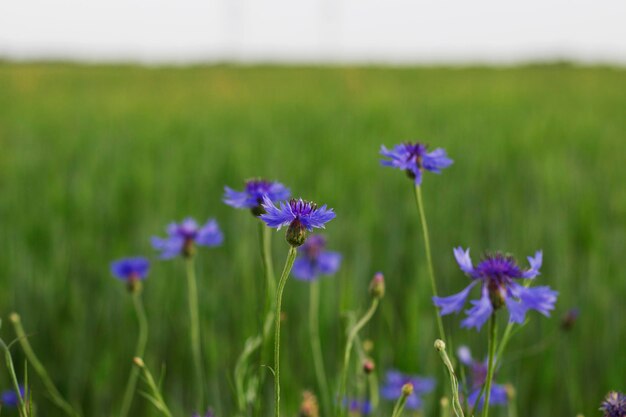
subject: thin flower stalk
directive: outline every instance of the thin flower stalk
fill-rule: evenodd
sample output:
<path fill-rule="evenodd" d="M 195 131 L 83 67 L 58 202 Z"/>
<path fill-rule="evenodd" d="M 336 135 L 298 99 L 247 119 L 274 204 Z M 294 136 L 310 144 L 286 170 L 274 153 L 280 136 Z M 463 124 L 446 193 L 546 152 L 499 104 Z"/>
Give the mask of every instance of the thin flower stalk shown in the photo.
<path fill-rule="evenodd" d="M 29 417 L 29 416 L 19 383 L 16 375 L 14 366 L 9 346 L 0 338 L 0 346 L 5 352 L 5 362 L 9 372 L 12 384 L 18 399 L 18 410 L 21 417 Z M 0 323 L 1 326 L 1 320 Z"/>
<path fill-rule="evenodd" d="M 190 319 L 190 337 L 192 353 L 194 364 L 196 396 L 197 409 L 204 409 L 203 399 L 205 395 L 205 380 L 204 376 L 200 335 L 200 324 L 198 298 L 197 282 L 193 258 L 190 257 L 185 259 L 188 291 L 188 300 Z"/>
<path fill-rule="evenodd" d="M 311 344 L 313 362 L 323 408 L 325 415 L 329 415 L 330 410 L 329 389 L 324 364 L 322 348 L 319 332 L 319 302 L 320 294 L 319 281 L 315 281 L 311 283 L 310 291 L 309 310 L 309 337 Z"/>
<path fill-rule="evenodd" d="M 494 372 L 495 358 L 496 347 L 497 341 L 497 330 L 496 315 L 492 314 L 490 321 L 490 328 L 488 340 L 488 367 L 487 376 L 485 384 L 485 402 L 483 408 L 483 417 L 488 417 L 489 404 L 490 400 L 491 392 L 491 387 L 493 379 Z"/>
<path fill-rule="evenodd" d="M 167 417 L 173 417 L 173 416 L 162 395 L 159 387 L 155 381 L 151 373 L 141 358 L 136 357 L 132 360 L 138 368 L 143 372 L 143 376 L 145 381 L 150 389 L 150 393 L 145 393 L 144 395 L 161 413 Z"/>

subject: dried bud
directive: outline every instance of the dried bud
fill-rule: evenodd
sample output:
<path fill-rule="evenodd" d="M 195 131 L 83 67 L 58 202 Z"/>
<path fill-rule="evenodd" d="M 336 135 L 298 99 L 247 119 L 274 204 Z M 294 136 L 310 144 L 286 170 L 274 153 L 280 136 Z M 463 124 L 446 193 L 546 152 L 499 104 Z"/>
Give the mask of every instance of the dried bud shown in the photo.
<path fill-rule="evenodd" d="M 381 272 L 377 272 L 374 276 L 370 284 L 369 290 L 372 297 L 380 299 L 384 296 L 385 290 L 385 285 L 384 276 Z"/>
<path fill-rule="evenodd" d="M 366 359 L 363 363 L 363 370 L 365 374 L 371 374 L 375 369 L 375 363 L 370 359 Z"/>
<path fill-rule="evenodd" d="M 446 347 L 445 342 L 440 339 L 437 339 L 434 344 L 435 349 L 440 352 L 444 351 Z"/>
<path fill-rule="evenodd" d="M 18 323 L 22 320 L 21 319 L 18 313 L 14 312 L 10 314 L 9 318 L 12 323 Z"/>
<path fill-rule="evenodd" d="M 302 395 L 302 400 L 300 408 L 299 417 L 319 417 L 319 407 L 318 402 L 316 396 L 312 392 L 308 391 L 304 391 Z"/>
<path fill-rule="evenodd" d="M 409 383 L 405 383 L 402 387 L 402 396 L 407 397 L 411 395 L 413 393 L 414 387 L 412 383 L 408 382 Z"/>
<path fill-rule="evenodd" d="M 286 239 L 289 244 L 293 247 L 298 247 L 302 245 L 306 240 L 308 232 L 303 224 L 299 220 L 294 220 L 289 226 L 286 233 Z"/>

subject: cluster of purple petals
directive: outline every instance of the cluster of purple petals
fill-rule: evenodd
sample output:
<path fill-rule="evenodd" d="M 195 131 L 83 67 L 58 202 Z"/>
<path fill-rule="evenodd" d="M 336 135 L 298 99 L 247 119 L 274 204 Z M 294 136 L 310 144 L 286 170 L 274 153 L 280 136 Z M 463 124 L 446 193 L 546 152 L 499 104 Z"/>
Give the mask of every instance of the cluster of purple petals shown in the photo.
<path fill-rule="evenodd" d="M 17 407 L 19 403 L 19 398 L 16 391 L 12 389 L 13 390 L 5 390 L 0 393 L 0 403 L 3 407 L 12 408 Z M 25 390 L 23 386 L 19 386 L 20 394 L 23 399 L 25 395 Z"/>
<path fill-rule="evenodd" d="M 213 219 L 208 220 L 203 226 L 199 226 L 197 222 L 191 218 L 187 218 L 179 223 L 171 223 L 167 228 L 167 238 L 153 237 L 151 242 L 154 249 L 160 252 L 160 259 L 171 259 L 178 256 L 184 255 L 184 251 L 191 245 L 205 246 L 210 247 L 222 245 L 223 239 L 223 235 L 216 221 Z"/>
<path fill-rule="evenodd" d="M 409 383 L 413 385 L 413 392 L 407 399 L 406 404 L 406 408 L 414 410 L 420 409 L 422 406 L 422 396 L 432 391 L 435 386 L 435 380 L 432 378 L 404 374 L 395 370 L 391 370 L 386 373 L 385 382 L 381 389 L 381 396 L 388 400 L 397 400 L 402 394 L 402 389 L 405 384 Z"/>
<path fill-rule="evenodd" d="M 600 410 L 604 412 L 604 417 L 626 417 L 626 396 L 622 393 L 613 391 L 608 393 L 601 405 Z"/>
<path fill-rule="evenodd" d="M 509 312 L 509 321 L 517 323 L 524 322 L 527 311 L 535 310 L 548 317 L 554 308 L 558 293 L 547 286 L 529 288 L 518 283 L 519 279 L 533 279 L 540 274 L 539 270 L 542 264 L 542 251 L 537 251 L 534 257 L 528 257 L 530 267 L 526 269 L 520 268 L 513 257 L 498 253 L 486 256 L 479 264 L 474 267 L 469 254 L 469 249 L 465 250 L 459 247 L 454 249 L 454 254 L 461 270 L 473 280 L 467 287 L 457 294 L 446 297 L 433 297 L 433 301 L 443 315 L 460 312 L 465 305 L 470 292 L 473 287 L 480 284 L 481 292 L 480 299 L 471 301 L 472 307 L 466 311 L 467 316 L 461 323 L 462 327 L 480 329 L 499 305 L 494 305 L 492 300 L 501 300 L 506 306 Z"/>
<path fill-rule="evenodd" d="M 290 196 L 290 190 L 282 184 L 278 182 L 272 182 L 259 179 L 254 179 L 246 182 L 244 191 L 236 191 L 228 187 L 223 188 L 225 191 L 223 199 L 224 203 L 233 207 L 238 208 L 254 209 L 260 206 L 263 202 L 263 198 L 266 197 L 271 201 L 276 202 L 288 199 Z"/>
<path fill-rule="evenodd" d="M 473 359 L 470 350 L 466 346 L 462 346 L 457 350 L 457 355 L 461 363 L 469 368 L 469 379 L 470 385 L 468 388 L 468 404 L 472 405 L 476 403 L 478 396 L 486 380 L 488 368 L 487 360 L 481 362 Z M 508 395 L 505 386 L 500 384 L 492 383 L 490 394 L 490 406 L 497 405 L 505 405 L 508 401 Z M 482 409 L 485 399 L 484 392 L 478 404 L 478 409 Z"/>
<path fill-rule="evenodd" d="M 209 409 L 204 415 L 204 416 L 199 415 L 201 414 L 195 413 L 194 413 L 192 417 L 215 417 L 215 415 L 211 409 Z"/>
<path fill-rule="evenodd" d="M 147 277 L 150 267 L 150 262 L 145 257 L 131 257 L 118 260 L 111 263 L 111 271 L 114 276 L 121 280 L 129 282 L 135 280 L 143 280 Z"/>
<path fill-rule="evenodd" d="M 369 400 L 350 399 L 344 399 L 344 406 L 347 407 L 349 414 L 355 416 L 365 416 L 370 415 L 372 411 L 372 406 Z"/>
<path fill-rule="evenodd" d="M 295 223 L 302 225 L 306 230 L 310 231 L 314 228 L 324 228 L 325 223 L 335 218 L 335 213 L 325 205 L 319 207 L 314 203 L 300 199 L 291 199 L 287 201 L 280 202 L 277 208 L 269 198 L 265 195 L 262 206 L 266 213 L 259 217 L 270 227 L 279 229 L 284 226 L 289 226 Z"/>
<path fill-rule="evenodd" d="M 413 178 L 416 185 L 420 185 L 422 181 L 422 171 L 425 170 L 435 173 L 441 173 L 441 170 L 449 166 L 454 162 L 447 155 L 446 151 L 440 147 L 431 152 L 427 152 L 427 145 L 420 143 L 403 143 L 394 146 L 390 151 L 383 145 L 380 150 L 380 154 L 389 159 L 380 160 L 382 165 L 399 169 L 406 172 Z"/>
<path fill-rule="evenodd" d="M 336 252 L 326 251 L 326 239 L 320 235 L 314 235 L 309 237 L 303 245 L 298 248 L 299 255 L 296 259 L 293 266 L 292 273 L 295 278 L 306 281 L 312 281 L 317 279 L 321 275 L 331 275 L 337 272 L 341 263 L 341 255 Z"/>

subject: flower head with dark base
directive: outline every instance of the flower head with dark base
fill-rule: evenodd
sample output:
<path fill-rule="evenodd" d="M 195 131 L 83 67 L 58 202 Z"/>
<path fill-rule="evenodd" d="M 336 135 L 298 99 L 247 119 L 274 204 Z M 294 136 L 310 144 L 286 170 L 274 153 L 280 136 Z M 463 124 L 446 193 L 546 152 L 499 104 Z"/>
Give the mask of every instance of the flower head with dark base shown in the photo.
<path fill-rule="evenodd" d="M 608 393 L 601 405 L 600 410 L 604 412 L 604 417 L 626 417 L 626 395 L 618 392 L 613 391 Z"/>
<path fill-rule="evenodd" d="M 236 191 L 228 187 L 224 187 L 225 192 L 223 199 L 224 203 L 236 208 L 246 209 L 250 209 L 255 216 L 259 216 L 265 212 L 262 206 L 263 201 L 263 197 L 267 196 L 270 201 L 276 202 L 288 199 L 290 195 L 290 190 L 282 184 L 278 182 L 272 182 L 260 179 L 253 179 L 246 182 L 244 191 Z"/>
<path fill-rule="evenodd" d="M 527 257 L 531 267 L 523 270 L 512 256 L 499 253 L 486 255 L 483 260 L 474 267 L 469 254 L 469 249 L 465 251 L 459 246 L 453 251 L 461 270 L 467 274 L 472 280 L 471 284 L 457 294 L 447 297 L 433 297 L 434 304 L 440 308 L 440 314 L 445 315 L 459 312 L 463 309 L 471 289 L 480 283 L 481 289 L 481 299 L 471 302 L 473 307 L 466 311 L 467 317 L 461 323 L 462 327 L 480 329 L 489 318 L 493 312 L 505 305 L 509 311 L 509 322 L 524 323 L 527 310 L 535 310 L 548 317 L 554 308 L 558 293 L 547 286 L 529 288 L 518 283 L 522 279 L 533 279 L 538 275 L 542 262 L 542 251 L 537 251 L 534 257 Z"/>
<path fill-rule="evenodd" d="M 388 400 L 396 400 L 403 395 L 403 388 L 406 384 L 410 384 L 414 387 L 412 393 L 407 397 L 406 404 L 406 408 L 416 410 L 422 408 L 422 396 L 432 391 L 435 386 L 435 380 L 432 378 L 409 375 L 404 374 L 395 370 L 391 370 L 386 373 L 385 383 L 381 389 L 381 396 Z"/>
<path fill-rule="evenodd" d="M 120 259 L 111 263 L 111 271 L 114 276 L 119 279 L 126 282 L 130 291 L 134 291 L 138 289 L 141 281 L 145 280 L 148 274 L 150 267 L 150 262 L 145 257 L 131 257 Z"/>
<path fill-rule="evenodd" d="M 341 256 L 338 252 L 325 251 L 326 239 L 320 235 L 314 235 L 309 237 L 303 245 L 298 248 L 299 256 L 295 260 L 292 272 L 295 278 L 306 281 L 312 281 L 317 279 L 322 275 L 332 275 L 338 271 L 341 261 Z"/>
<path fill-rule="evenodd" d="M 280 202 L 278 207 L 274 206 L 273 202 L 266 196 L 264 196 L 262 206 L 266 213 L 259 217 L 270 227 L 279 229 L 284 226 L 288 226 L 286 237 L 289 244 L 295 247 L 300 246 L 306 241 L 307 233 L 316 228 L 324 228 L 326 223 L 335 218 L 335 214 L 333 209 L 328 209 L 326 205 L 319 207 L 314 203 L 300 199 L 291 199 L 285 202 Z"/>
<path fill-rule="evenodd" d="M 461 363 L 468 367 L 470 371 L 469 375 L 468 400 L 468 404 L 472 405 L 475 404 L 482 387 L 485 383 L 488 370 L 487 360 L 481 362 L 473 359 L 469 348 L 465 346 L 461 346 L 457 351 L 457 355 Z M 491 387 L 490 400 L 489 406 L 498 405 L 506 405 L 508 401 L 508 396 L 506 386 L 493 383 Z M 478 409 L 482 409 L 484 402 L 484 393 L 478 404 Z"/>
<path fill-rule="evenodd" d="M 17 407 L 19 404 L 19 399 L 18 395 L 16 391 L 12 389 L 13 390 L 5 390 L 0 393 L 0 404 L 2 407 L 13 408 Z M 20 395 L 26 402 L 25 395 L 25 391 L 24 387 L 20 386 L 19 385 Z"/>
<path fill-rule="evenodd" d="M 425 170 L 435 173 L 441 173 L 441 170 L 449 166 L 454 162 L 447 155 L 446 151 L 440 147 L 431 152 L 427 152 L 427 145 L 418 142 L 412 143 L 406 143 L 395 145 L 391 151 L 383 145 L 380 150 L 380 154 L 390 159 L 381 160 L 382 165 L 403 170 L 413 179 L 416 185 L 420 185 L 422 181 L 422 172 Z"/>
<path fill-rule="evenodd" d="M 210 247 L 222 245 L 223 239 L 223 235 L 215 219 L 211 219 L 201 228 L 193 218 L 187 218 L 180 223 L 171 223 L 167 228 L 167 238 L 153 237 L 151 242 L 154 249 L 160 252 L 160 259 L 171 259 L 178 256 L 189 257 L 193 255 L 195 250 L 195 246 L 205 246 Z"/>

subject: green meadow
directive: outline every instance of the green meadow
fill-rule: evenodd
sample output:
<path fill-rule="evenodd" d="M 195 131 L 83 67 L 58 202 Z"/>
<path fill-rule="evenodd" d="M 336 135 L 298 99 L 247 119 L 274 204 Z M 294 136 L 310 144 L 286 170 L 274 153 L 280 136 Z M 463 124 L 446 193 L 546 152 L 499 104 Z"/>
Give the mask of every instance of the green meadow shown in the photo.
<path fill-rule="evenodd" d="M 163 374 L 163 393 L 175 416 L 192 416 L 194 388 L 184 264 L 180 260 L 158 261 L 149 237 L 163 234 L 168 223 L 191 215 L 200 221 L 216 217 L 226 237 L 222 247 L 199 249 L 196 261 L 199 283 L 203 346 L 209 382 L 207 399 L 219 417 L 235 416 L 232 372 L 246 338 L 258 332 L 264 307 L 264 278 L 257 237 L 257 220 L 248 213 L 221 203 L 224 184 L 240 190 L 246 178 L 261 177 L 283 181 L 295 195 L 334 207 L 337 215 L 324 232 L 330 248 L 344 254 L 339 274 L 321 280 L 320 326 L 327 371 L 335 387 L 341 363 L 348 311 L 364 312 L 369 303 L 368 284 L 375 271 L 384 272 L 387 290 L 378 312 L 360 335 L 375 344 L 372 353 L 380 379 L 388 368 L 437 377 L 439 395 L 450 386 L 433 345 L 436 330 L 420 225 L 410 180 L 399 171 L 379 166 L 379 147 L 414 139 L 445 148 L 455 163 L 440 175 L 424 173 L 423 191 L 440 294 L 457 293 L 470 282 L 454 261 L 452 247 L 470 247 L 475 262 L 485 250 L 511 251 L 526 266 L 526 257 L 543 248 L 544 264 L 536 285 L 549 285 L 560 292 L 557 307 L 550 319 L 531 311 L 529 322 L 510 342 L 495 381 L 514 385 L 519 416 L 594 416 L 606 391 L 626 389 L 626 70 L 613 68 L 542 65 L 501 68 L 348 68 L 203 66 L 191 67 L 89 66 L 62 64 L 4 64 L 0 66 L 0 335 L 7 343 L 16 338 L 8 314 L 18 311 L 32 345 L 63 395 L 87 417 L 110 417 L 118 413 L 137 337 L 137 326 L 130 294 L 109 272 L 110 261 L 129 255 L 147 255 L 155 261 L 143 292 L 151 331 L 145 361 L 156 375 Z M 308 283 L 289 279 L 283 300 L 282 351 L 283 415 L 296 417 L 302 391 L 317 388 L 308 339 Z M 479 359 L 487 355 L 487 327 L 478 332 L 459 328 L 461 314 L 443 318 L 456 346 L 466 344 Z M 40 417 L 63 415 L 50 401 L 38 376 L 28 367 L 28 378 Z M 281 269 L 288 249 L 283 230 L 273 233 L 274 268 Z M 136 417 L 160 415 L 145 398 L 135 397 L 131 414 Z M 571 308 L 580 308 L 580 318 L 569 332 L 561 330 L 561 317 Z M 272 415 L 272 379 L 266 367 L 266 371 L 265 415 Z M 11 348 L 19 376 L 23 378 L 25 358 L 18 343 Z M 433 394 L 426 398 L 425 416 L 435 416 L 439 399 Z M 0 390 L 11 388 L 6 366 L 0 364 Z M 378 415 L 390 415 L 393 404 L 382 402 Z M 506 408 L 493 409 L 491 416 L 511 416 Z M 2 409 L 2 416 L 18 416 L 15 410 Z"/>

